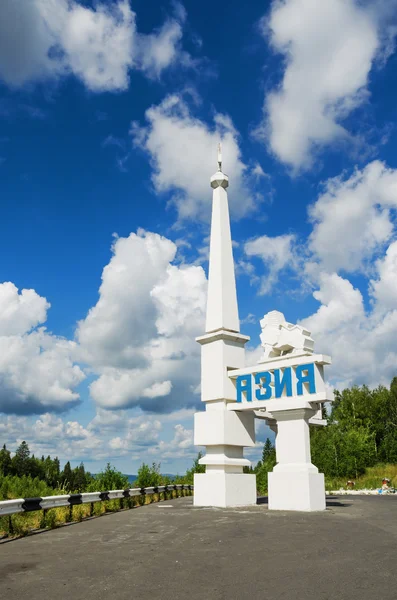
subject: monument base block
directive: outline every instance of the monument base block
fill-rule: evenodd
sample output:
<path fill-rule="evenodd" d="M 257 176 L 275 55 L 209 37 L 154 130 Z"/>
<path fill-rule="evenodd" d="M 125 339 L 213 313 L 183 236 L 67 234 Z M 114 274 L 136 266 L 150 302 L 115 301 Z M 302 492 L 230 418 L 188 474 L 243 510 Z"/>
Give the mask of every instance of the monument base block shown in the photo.
<path fill-rule="evenodd" d="M 322 473 L 318 473 L 307 471 L 284 471 L 280 472 L 272 472 L 268 473 L 268 493 L 269 499 L 268 506 L 269 510 L 304 511 L 322 511 L 326 509 L 324 476 Z"/>
<path fill-rule="evenodd" d="M 225 507 L 242 506 L 255 505 L 257 500 L 256 485 L 256 476 L 251 474 L 213 472 L 215 473 L 194 474 L 194 506 L 202 506 Z"/>

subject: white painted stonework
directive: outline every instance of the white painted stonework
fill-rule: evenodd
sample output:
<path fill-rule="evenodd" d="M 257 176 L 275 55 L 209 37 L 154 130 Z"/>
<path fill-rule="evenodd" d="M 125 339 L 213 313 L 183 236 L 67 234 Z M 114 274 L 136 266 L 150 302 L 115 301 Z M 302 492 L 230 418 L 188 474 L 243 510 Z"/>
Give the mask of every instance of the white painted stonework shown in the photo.
<path fill-rule="evenodd" d="M 269 476 L 269 510 L 321 511 L 325 509 L 324 477 L 311 462 L 309 424 L 326 425 L 321 415 L 321 404 L 332 401 L 324 381 L 324 367 L 332 362 L 329 356 L 313 353 L 314 344 L 310 332 L 303 327 L 286 322 L 283 314 L 277 311 L 269 312 L 260 322 L 262 330 L 260 337 L 264 352 L 259 363 L 251 367 L 245 367 L 245 344 L 250 340 L 240 332 L 227 194 L 228 178 L 222 171 L 222 163 L 219 151 L 217 173 L 210 179 L 213 192 L 206 333 L 197 339 L 201 346 L 201 396 L 205 406 L 205 412 L 196 413 L 194 423 L 194 444 L 206 447 L 206 453 L 199 463 L 206 465 L 206 473 L 194 475 L 194 506 L 240 506 L 256 504 L 256 475 L 243 473 L 243 467 L 251 464 L 244 456 L 244 447 L 255 447 L 255 418 L 263 418 L 276 434 L 276 451 L 277 465 Z"/>
<path fill-rule="evenodd" d="M 243 414 L 227 412 L 227 404 L 236 400 L 235 386 L 228 376 L 228 370 L 245 367 L 245 344 L 249 341 L 249 337 L 242 335 L 240 330 L 227 194 L 228 178 L 222 171 L 220 151 L 218 161 L 218 170 L 211 180 L 213 195 L 206 328 L 206 334 L 196 339 L 201 346 L 201 396 L 207 411 L 195 414 L 194 436 L 195 444 L 206 446 L 206 455 L 199 461 L 206 466 L 206 474 L 196 474 L 194 478 L 194 506 L 242 506 L 256 503 L 256 476 L 243 473 L 243 467 L 251 464 L 243 455 L 243 446 L 255 446 L 254 413 Z"/>
<path fill-rule="evenodd" d="M 313 352 L 314 342 L 310 336 L 310 332 L 303 327 L 286 322 L 284 315 L 278 311 L 270 311 L 260 322 L 262 332 L 260 336 L 261 342 L 264 352 L 260 362 L 266 361 L 269 358 L 290 354 L 309 353 Z"/>

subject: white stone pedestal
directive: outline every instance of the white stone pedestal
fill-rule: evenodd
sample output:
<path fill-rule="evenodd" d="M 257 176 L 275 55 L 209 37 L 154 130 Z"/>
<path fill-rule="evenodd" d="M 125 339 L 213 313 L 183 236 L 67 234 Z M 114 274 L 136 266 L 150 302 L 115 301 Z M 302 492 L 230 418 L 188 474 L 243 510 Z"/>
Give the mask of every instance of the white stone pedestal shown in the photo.
<path fill-rule="evenodd" d="M 292 470 L 279 472 L 275 471 L 268 474 L 268 510 L 305 511 L 322 511 L 326 509 L 324 476 L 323 473 L 303 471 L 301 472 Z"/>
<path fill-rule="evenodd" d="M 204 506 L 227 507 L 255 505 L 257 496 L 256 491 L 256 476 L 252 474 L 236 473 L 207 472 L 204 474 L 194 474 L 194 506 Z"/>
<path fill-rule="evenodd" d="M 313 511 L 322 511 L 326 509 L 324 476 L 311 462 L 309 420 L 317 411 L 307 401 L 303 400 L 298 404 L 291 405 L 284 399 L 284 405 L 282 411 L 280 401 L 275 400 L 268 403 L 272 416 L 277 422 L 276 450 L 277 464 L 272 472 L 268 474 L 268 486 L 269 510 Z"/>
<path fill-rule="evenodd" d="M 205 412 L 195 414 L 194 421 L 194 444 L 206 447 L 206 455 L 200 459 L 200 464 L 206 465 L 206 474 L 194 474 L 194 506 L 215 506 L 219 507 L 256 505 L 256 475 L 243 473 L 244 466 L 250 466 L 250 461 L 244 458 L 244 447 L 253 447 L 255 443 L 255 432 L 254 415 L 247 413 L 243 414 L 225 410 L 226 405 L 222 402 L 208 407 Z"/>

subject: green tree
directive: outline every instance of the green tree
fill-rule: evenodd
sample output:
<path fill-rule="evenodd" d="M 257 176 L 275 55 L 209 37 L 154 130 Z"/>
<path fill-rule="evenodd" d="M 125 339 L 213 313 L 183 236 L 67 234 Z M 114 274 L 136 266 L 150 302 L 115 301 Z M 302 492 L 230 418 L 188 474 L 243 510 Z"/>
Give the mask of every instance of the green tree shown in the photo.
<path fill-rule="evenodd" d="M 60 473 L 60 463 L 58 457 L 52 460 L 51 456 L 47 456 L 46 458 L 42 457 L 41 462 L 43 470 L 43 478 L 49 486 L 55 487 L 59 484 L 61 480 Z M 68 474 L 69 479 L 70 481 L 70 474 Z"/>
<path fill-rule="evenodd" d="M 69 461 L 67 461 L 61 475 L 61 481 L 64 488 L 69 492 L 74 490 L 74 475 Z"/>
<path fill-rule="evenodd" d="M 331 424 L 326 427 L 311 427 L 311 458 L 312 462 L 319 470 L 319 471 L 327 476 L 332 476 L 336 477 L 340 475 L 343 476 L 340 472 L 339 449 L 338 434 L 337 426 Z"/>
<path fill-rule="evenodd" d="M 12 459 L 12 468 L 15 474 L 19 476 L 28 475 L 30 474 L 30 469 L 31 465 L 30 460 L 30 451 L 28 445 L 26 441 L 22 441 L 18 447 L 14 456 Z"/>
<path fill-rule="evenodd" d="M 143 462 L 141 466 L 138 470 L 137 479 L 135 483 L 135 487 L 149 487 L 156 486 L 160 485 L 162 477 L 160 473 L 160 464 L 153 462 L 151 467 Z"/>
<path fill-rule="evenodd" d="M 375 433 L 370 431 L 370 429 L 365 427 L 354 427 L 345 431 L 339 448 L 340 454 L 341 470 L 345 476 L 357 478 L 365 472 L 365 468 L 375 464 L 376 460 L 375 439 Z"/>
<path fill-rule="evenodd" d="M 129 487 L 128 477 L 119 471 L 112 467 L 110 463 L 107 463 L 106 468 L 101 472 L 94 477 L 87 487 L 87 491 L 105 491 L 125 489 Z"/>
<path fill-rule="evenodd" d="M 346 431 L 352 429 L 363 427 L 371 431 L 374 435 L 375 452 L 377 453 L 381 445 L 387 424 L 390 420 L 390 405 L 391 395 L 390 390 L 383 386 L 379 386 L 372 391 L 365 385 L 360 387 L 355 386 L 350 389 L 346 389 L 341 392 L 335 392 L 335 400 L 332 406 L 331 417 L 331 422 L 336 423 L 341 431 Z"/>
<path fill-rule="evenodd" d="M 35 478 L 44 479 L 44 471 L 42 462 L 38 459 L 37 460 L 33 454 L 29 459 L 29 462 L 28 473 L 30 477 Z"/>
<path fill-rule="evenodd" d="M 393 463 L 397 462 L 397 377 L 394 377 L 390 385 L 389 402 L 384 434 L 379 450 L 379 459 L 385 462 L 389 462 Z"/>
<path fill-rule="evenodd" d="M 48 483 L 54 487 L 55 487 L 59 484 L 60 478 L 60 462 L 58 457 L 55 457 L 52 461 L 50 466 L 49 473 Z"/>
<path fill-rule="evenodd" d="M 12 470 L 12 466 L 11 455 L 10 451 L 6 449 L 6 444 L 4 444 L 2 449 L 0 451 L 0 474 L 4 476 L 10 475 Z"/>
<path fill-rule="evenodd" d="M 384 385 L 371 390 L 366 386 L 354 386 L 341 392 L 335 391 L 335 399 L 328 417 L 328 428 L 313 428 L 311 432 L 311 440 L 312 462 L 328 477 L 358 477 L 367 468 L 381 462 L 392 462 L 397 461 L 397 378 L 394 378 L 388 390 Z"/>
<path fill-rule="evenodd" d="M 267 438 L 263 448 L 262 455 L 262 463 L 267 463 L 271 464 L 274 463 L 275 465 L 275 454 L 276 456 L 275 448 L 270 439 L 271 438 Z"/>
<path fill-rule="evenodd" d="M 260 494 L 266 494 L 268 490 L 268 473 L 273 470 L 273 469 L 276 464 L 276 453 L 275 448 L 270 439 L 267 437 L 262 453 L 262 460 L 258 462 L 255 469 L 257 480 L 257 488 Z"/>
<path fill-rule="evenodd" d="M 80 465 L 74 469 L 74 487 L 76 491 L 80 492 L 84 491 L 86 487 L 87 481 L 84 465 L 83 463 L 80 463 Z"/>

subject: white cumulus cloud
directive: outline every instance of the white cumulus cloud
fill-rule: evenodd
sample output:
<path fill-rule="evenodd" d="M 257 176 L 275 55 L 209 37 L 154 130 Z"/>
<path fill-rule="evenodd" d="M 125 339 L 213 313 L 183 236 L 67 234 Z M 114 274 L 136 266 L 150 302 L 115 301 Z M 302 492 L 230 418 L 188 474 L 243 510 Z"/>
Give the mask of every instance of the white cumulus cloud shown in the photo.
<path fill-rule="evenodd" d="M 0 412 L 25 414 L 42 412 L 46 410 L 63 411 L 79 402 L 79 395 L 76 389 L 86 376 L 75 362 L 73 358 L 77 343 L 49 334 L 44 327 L 36 327 L 46 321 L 49 304 L 45 298 L 41 297 L 33 290 L 22 290 L 20 294 L 15 286 L 9 282 L 0 284 Z"/>
<path fill-rule="evenodd" d="M 51 307 L 46 299 L 40 296 L 32 289 L 23 289 L 19 295 L 16 285 L 11 282 L 0 283 L 0 336 L 20 335 L 30 331 L 32 328 L 45 321 L 47 317 L 47 310 Z"/>
<path fill-rule="evenodd" d="M 380 384 L 389 385 L 392 378 L 396 375 L 397 355 L 397 310 L 393 308 L 389 310 L 378 311 L 376 305 L 369 311 L 365 310 L 361 292 L 353 286 L 351 282 L 335 274 L 322 274 L 319 287 L 313 295 L 322 304 L 315 313 L 301 322 L 311 331 L 316 344 L 316 351 L 332 355 L 332 367 L 327 370 L 327 374 L 333 384 L 340 389 L 355 384 L 367 384 L 374 387 Z M 378 282 L 381 288 L 383 273 L 381 268 Z"/>
<path fill-rule="evenodd" d="M 389 311 L 397 309 L 397 241 L 393 241 L 388 248 L 385 256 L 377 261 L 377 265 L 378 278 L 370 282 L 370 292 L 373 298 L 375 304 L 375 308 L 378 313 L 386 313 Z"/>
<path fill-rule="evenodd" d="M 195 391 L 199 382 L 199 347 L 193 339 L 204 330 L 204 319 L 207 282 L 203 269 L 197 266 L 172 264 L 178 247 L 172 241 L 153 233 L 140 231 L 125 238 L 119 238 L 114 242 L 112 259 L 104 269 L 98 302 L 78 325 L 76 333 L 81 359 L 90 366 L 98 376 L 90 386 L 91 395 L 98 406 L 109 409 L 126 408 L 139 405 L 145 410 L 165 413 L 184 407 L 195 405 L 199 401 Z"/>
<path fill-rule="evenodd" d="M 179 49 L 185 15 L 180 9 L 175 17 L 168 18 L 160 28 L 149 34 L 138 33 L 136 26 L 136 14 L 132 9 L 129 0 L 119 0 L 115 2 L 98 2 L 93 9 L 73 0 L 3 0 L 0 4 L 0 78 L 7 84 L 14 87 L 71 74 L 80 79 L 88 89 L 96 92 L 128 89 L 130 69 L 138 69 L 153 77 L 158 77 L 164 69 L 180 59 L 184 64 L 189 63 L 189 56 Z"/>
<path fill-rule="evenodd" d="M 181 219 L 198 217 L 208 221 L 210 215 L 211 191 L 209 180 L 217 167 L 217 144 L 222 141 L 224 171 L 232 176 L 229 190 L 229 197 L 231 213 L 235 218 L 240 218 L 253 211 L 255 204 L 255 199 L 247 184 L 249 169 L 242 159 L 239 144 L 239 136 L 229 116 L 218 113 L 215 114 L 211 125 L 194 117 L 185 98 L 180 95 L 170 95 L 159 105 L 153 106 L 146 111 L 147 127 L 142 127 L 136 122 L 132 123 L 131 132 L 135 145 L 146 151 L 151 158 L 154 170 L 152 181 L 157 192 L 172 192 L 174 204 Z"/>
<path fill-rule="evenodd" d="M 324 191 L 308 212 L 313 225 L 313 230 L 309 238 L 309 247 L 314 256 L 321 263 L 321 268 L 329 272 L 343 270 L 350 272 L 362 270 L 366 261 L 371 260 L 376 253 L 384 249 L 384 245 L 390 241 L 394 229 L 391 211 L 397 210 L 397 170 L 389 168 L 381 161 L 373 161 L 362 170 L 357 169 L 348 179 L 343 176 L 327 180 Z"/>
<path fill-rule="evenodd" d="M 284 57 L 284 70 L 282 80 L 278 87 L 267 94 L 264 105 L 264 121 L 256 132 L 258 136 L 269 141 L 270 147 L 276 156 L 295 170 L 311 167 L 314 150 L 339 138 L 349 138 L 350 134 L 344 126 L 343 119 L 367 98 L 369 75 L 375 60 L 390 50 L 390 36 L 392 32 L 385 18 L 388 3 L 361 3 L 355 0 L 274 0 L 270 16 L 262 21 L 264 36 L 269 37 L 272 48 Z"/>
<path fill-rule="evenodd" d="M 272 237 L 265 235 L 253 239 L 246 242 L 244 248 L 245 254 L 249 257 L 259 257 L 263 262 L 265 269 L 265 274 L 260 276 L 260 285 L 259 294 L 269 294 L 277 282 L 280 272 L 288 268 L 295 269 L 297 259 L 294 248 L 295 237 L 292 233 L 283 235 Z"/>
<path fill-rule="evenodd" d="M 161 440 L 155 445 L 150 448 L 149 453 L 156 456 L 160 456 L 162 459 L 193 458 L 197 453 L 193 445 L 193 431 L 185 428 L 182 424 L 176 424 L 174 427 L 174 438 L 168 442 Z"/>

